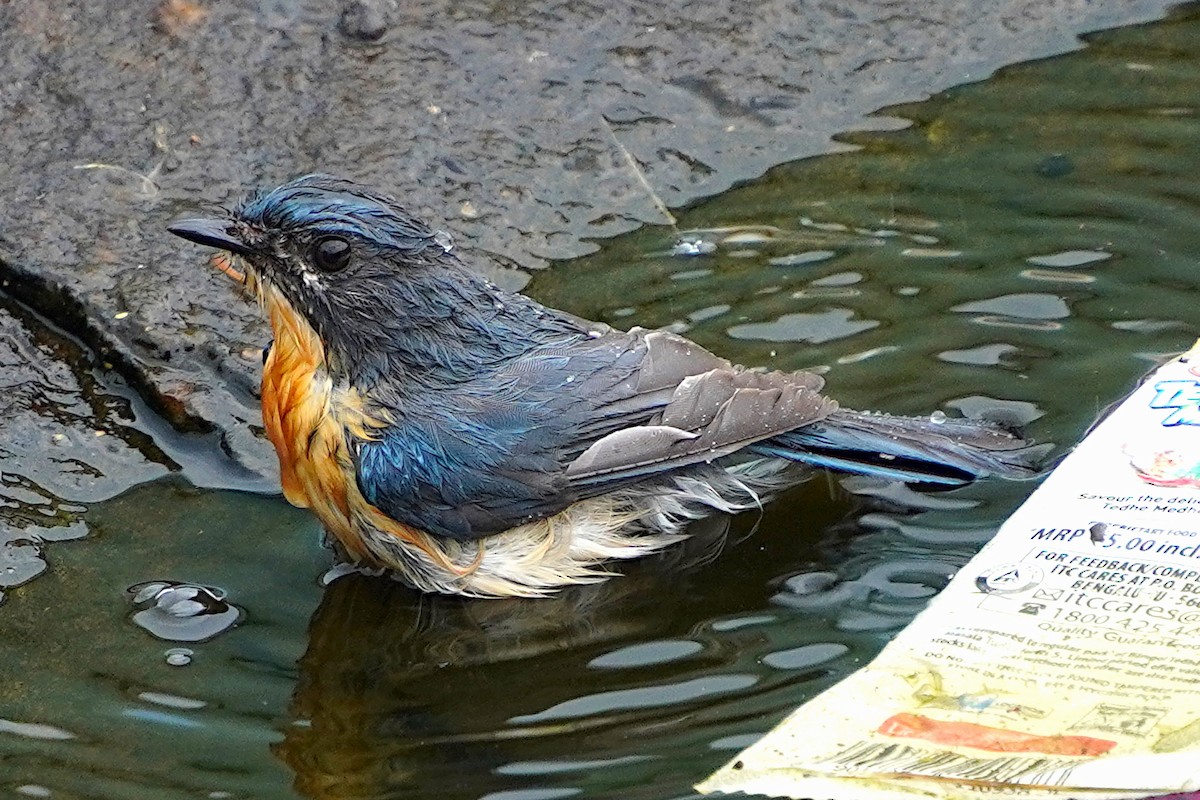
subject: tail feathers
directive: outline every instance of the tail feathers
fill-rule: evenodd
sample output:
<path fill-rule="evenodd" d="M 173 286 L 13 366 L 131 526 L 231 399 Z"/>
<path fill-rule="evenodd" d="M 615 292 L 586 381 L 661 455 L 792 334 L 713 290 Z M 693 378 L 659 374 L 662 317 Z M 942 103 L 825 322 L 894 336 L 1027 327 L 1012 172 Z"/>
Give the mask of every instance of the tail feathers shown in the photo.
<path fill-rule="evenodd" d="M 983 423 L 967 420 L 930 417 L 907 417 L 839 410 L 818 422 L 777 436 L 753 446 L 754 451 L 802 463 L 858 474 L 872 475 L 904 481 L 956 485 L 967 483 L 982 475 L 1021 478 L 1036 475 L 1038 464 L 1051 445 L 1034 445 L 1011 434 Z"/>

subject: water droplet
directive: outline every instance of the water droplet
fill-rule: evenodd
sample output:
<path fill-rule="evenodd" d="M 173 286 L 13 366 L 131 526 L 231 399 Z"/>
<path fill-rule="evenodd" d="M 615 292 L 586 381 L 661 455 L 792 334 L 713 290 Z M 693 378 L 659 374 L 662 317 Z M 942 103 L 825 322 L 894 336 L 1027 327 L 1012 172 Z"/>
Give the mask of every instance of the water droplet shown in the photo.
<path fill-rule="evenodd" d="M 242 615 L 241 609 L 225 601 L 225 591 L 216 588 L 169 581 L 152 581 L 132 586 L 127 590 L 133 605 L 139 609 L 131 616 L 134 622 L 158 638 L 173 641 L 192 642 L 208 639 L 234 627 Z"/>
<path fill-rule="evenodd" d="M 159 605 L 162 611 L 167 614 L 174 617 L 183 618 L 193 617 L 202 613 L 206 610 L 206 606 L 202 603 L 191 599 L 182 599 L 177 601 Z"/>
<path fill-rule="evenodd" d="M 697 238 L 693 239 L 682 239 L 676 242 L 670 252 L 671 255 L 683 256 L 697 256 L 710 254 L 716 250 L 716 244 Z"/>
<path fill-rule="evenodd" d="M 171 648 L 164 652 L 166 664 L 173 666 L 186 666 L 190 664 L 194 654 L 192 650 L 185 648 Z"/>
<path fill-rule="evenodd" d="M 934 424 L 941 424 L 947 421 L 947 415 L 942 410 L 934 410 L 929 417 L 929 421 Z"/>
<path fill-rule="evenodd" d="M 130 587 L 129 591 L 134 592 L 132 600 L 133 604 L 139 604 L 147 602 L 155 597 L 162 591 L 169 588 L 169 584 L 162 582 L 150 582 Z"/>

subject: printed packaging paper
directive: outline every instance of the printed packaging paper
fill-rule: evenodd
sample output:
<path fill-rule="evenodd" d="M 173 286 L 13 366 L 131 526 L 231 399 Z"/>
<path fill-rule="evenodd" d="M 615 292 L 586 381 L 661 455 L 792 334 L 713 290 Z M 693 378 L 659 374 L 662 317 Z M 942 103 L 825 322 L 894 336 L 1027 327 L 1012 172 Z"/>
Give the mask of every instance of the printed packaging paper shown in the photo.
<path fill-rule="evenodd" d="M 849 800 L 901 800 L 919 796 L 971 800 L 984 797 L 1053 798 L 1134 798 L 1200 789 L 1200 343 L 1189 353 L 1159 369 L 1072 452 L 922 614 L 868 666 L 797 710 L 765 737 L 697 787 L 702 792 L 741 792 L 779 797 Z"/>

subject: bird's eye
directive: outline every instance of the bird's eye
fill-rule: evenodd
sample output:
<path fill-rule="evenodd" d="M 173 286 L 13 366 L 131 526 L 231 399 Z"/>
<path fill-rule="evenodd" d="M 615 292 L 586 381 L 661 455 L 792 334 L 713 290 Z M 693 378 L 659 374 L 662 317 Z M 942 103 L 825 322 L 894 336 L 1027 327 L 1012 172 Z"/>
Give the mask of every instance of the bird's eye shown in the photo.
<path fill-rule="evenodd" d="M 312 259 L 315 266 L 323 272 L 330 273 L 341 271 L 348 266 L 351 256 L 351 246 L 345 239 L 332 236 L 320 239 L 312 246 Z"/>

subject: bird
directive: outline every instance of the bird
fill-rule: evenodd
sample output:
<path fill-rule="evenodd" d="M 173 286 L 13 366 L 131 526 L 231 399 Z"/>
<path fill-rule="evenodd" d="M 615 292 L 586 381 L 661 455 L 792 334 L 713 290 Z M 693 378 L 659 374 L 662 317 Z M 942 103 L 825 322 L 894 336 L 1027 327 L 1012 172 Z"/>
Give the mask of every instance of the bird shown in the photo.
<path fill-rule="evenodd" d="M 452 236 L 417 219 L 394 197 L 343 178 L 313 173 L 256 193 L 214 216 L 176 220 L 167 229 L 183 239 L 225 251 L 214 261 L 258 298 L 275 337 L 265 350 L 261 392 L 264 431 L 277 452 L 283 493 L 291 504 L 312 509 L 345 558 L 363 567 L 382 570 L 423 592 L 486 598 L 545 596 L 571 584 L 599 582 L 613 576 L 616 562 L 656 553 L 687 537 L 687 524 L 706 515 L 750 510 L 819 469 L 952 487 L 985 475 L 1018 479 L 1036 475 L 1038 447 L 997 425 L 936 414 L 919 418 L 844 409 L 822 393 L 823 378 L 811 372 L 756 369 L 734 364 L 676 333 L 635 327 L 625 331 L 540 304 L 531 297 L 499 287 L 461 257 Z"/>

